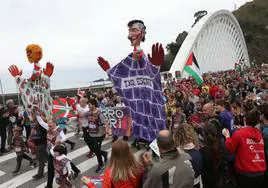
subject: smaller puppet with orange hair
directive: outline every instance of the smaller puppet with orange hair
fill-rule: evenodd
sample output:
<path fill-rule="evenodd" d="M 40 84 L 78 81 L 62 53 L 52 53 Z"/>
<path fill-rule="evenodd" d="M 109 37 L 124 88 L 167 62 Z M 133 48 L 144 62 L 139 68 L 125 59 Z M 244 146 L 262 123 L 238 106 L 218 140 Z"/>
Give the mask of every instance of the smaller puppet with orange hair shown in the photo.
<path fill-rule="evenodd" d="M 26 47 L 26 51 L 27 57 L 29 62 L 34 64 L 34 66 L 31 77 L 28 79 L 24 79 L 20 76 L 22 76 L 22 70 L 19 70 L 17 66 L 15 65 L 10 66 L 8 70 L 15 79 L 21 95 L 22 101 L 25 109 L 28 113 L 31 120 L 32 118 L 34 108 L 38 108 L 42 112 L 47 115 L 51 114 L 52 108 L 52 100 L 50 96 L 50 78 L 53 73 L 54 67 L 50 62 L 46 62 L 46 68 L 42 69 L 42 68 L 39 62 L 42 58 L 42 49 L 39 45 L 35 44 L 31 44 Z"/>
<path fill-rule="evenodd" d="M 42 70 L 40 65 L 39 62 L 42 58 L 42 49 L 39 45 L 35 44 L 31 44 L 26 47 L 26 52 L 28 60 L 31 64 L 34 63 L 34 67 L 32 75 L 30 78 L 30 80 L 34 81 L 39 77 L 41 76 L 42 71 L 43 71 L 44 75 L 48 76 L 49 78 L 53 74 L 54 66 L 49 62 L 47 62 L 46 67 L 46 68 Z M 13 65 L 9 67 L 9 70 L 13 77 L 20 76 L 22 75 L 22 69 L 20 72 L 16 65 Z"/>

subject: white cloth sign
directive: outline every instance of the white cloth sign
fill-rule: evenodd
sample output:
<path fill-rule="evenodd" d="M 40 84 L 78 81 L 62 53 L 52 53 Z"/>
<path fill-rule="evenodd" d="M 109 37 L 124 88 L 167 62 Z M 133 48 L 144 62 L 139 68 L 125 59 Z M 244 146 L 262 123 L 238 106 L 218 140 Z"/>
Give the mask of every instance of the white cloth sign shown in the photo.
<path fill-rule="evenodd" d="M 150 148 L 160 157 L 160 152 L 157 144 L 157 140 L 156 139 L 150 144 Z"/>

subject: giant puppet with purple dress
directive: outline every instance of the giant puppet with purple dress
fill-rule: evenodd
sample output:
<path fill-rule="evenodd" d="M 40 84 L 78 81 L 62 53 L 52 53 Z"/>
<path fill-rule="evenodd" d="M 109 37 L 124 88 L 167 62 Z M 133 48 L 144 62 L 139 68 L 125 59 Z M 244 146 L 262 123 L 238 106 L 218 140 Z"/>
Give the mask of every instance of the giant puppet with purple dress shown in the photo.
<path fill-rule="evenodd" d="M 150 142 L 154 140 L 158 132 L 166 127 L 165 123 L 166 121 L 164 106 L 164 101 L 162 95 L 160 71 L 160 66 L 164 61 L 164 51 L 161 44 L 152 45 L 152 55 L 147 56 L 140 47 L 140 43 L 145 40 L 146 28 L 144 24 L 141 20 L 133 20 L 128 23 L 129 33 L 128 38 L 134 48 L 133 52 L 112 68 L 111 69 L 108 61 L 101 57 L 98 58 L 98 62 L 104 71 L 106 71 L 117 93 L 122 99 L 127 108 L 129 109 L 132 120 L 132 133 L 136 139 L 142 139 Z"/>

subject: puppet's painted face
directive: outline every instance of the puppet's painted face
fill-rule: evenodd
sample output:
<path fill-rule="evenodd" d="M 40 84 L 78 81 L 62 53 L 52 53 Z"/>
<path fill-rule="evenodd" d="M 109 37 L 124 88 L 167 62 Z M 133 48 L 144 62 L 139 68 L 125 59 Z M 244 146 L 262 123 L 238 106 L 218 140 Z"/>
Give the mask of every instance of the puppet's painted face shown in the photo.
<path fill-rule="evenodd" d="M 40 61 L 41 57 L 40 53 L 42 52 L 34 52 L 30 50 L 26 52 L 27 54 L 28 61 L 31 63 L 36 63 Z"/>
<path fill-rule="evenodd" d="M 30 44 L 32 45 L 28 45 L 26 48 L 26 52 L 28 60 L 31 63 L 36 63 L 40 61 L 42 57 L 42 50 L 40 46 L 35 44 Z"/>
<path fill-rule="evenodd" d="M 139 46 L 145 34 L 144 33 L 139 25 L 140 24 L 135 23 L 137 24 L 133 24 L 130 28 L 129 26 L 129 32 L 128 39 L 129 39 L 131 43 L 131 47 L 132 46 L 136 47 Z"/>

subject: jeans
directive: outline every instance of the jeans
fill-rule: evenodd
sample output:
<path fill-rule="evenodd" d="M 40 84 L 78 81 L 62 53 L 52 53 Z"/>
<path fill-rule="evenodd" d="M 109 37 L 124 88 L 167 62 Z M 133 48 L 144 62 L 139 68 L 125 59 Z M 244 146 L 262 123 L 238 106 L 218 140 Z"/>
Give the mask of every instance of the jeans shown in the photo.
<path fill-rule="evenodd" d="M 55 173 L 53 160 L 54 160 L 54 157 L 50 154 L 49 153 L 48 160 L 48 166 L 47 181 L 47 186 L 48 188 L 52 187 L 53 183 L 54 173 Z"/>
<path fill-rule="evenodd" d="M 39 165 L 38 174 L 39 176 L 43 176 L 45 163 L 47 159 L 46 144 L 40 144 L 42 145 L 37 145 L 36 148 L 37 152 L 36 155 Z"/>
<path fill-rule="evenodd" d="M 9 147 L 12 148 L 12 144 L 13 132 L 12 130 L 13 128 L 12 124 L 9 124 L 7 127 L 7 131 L 8 135 L 7 142 Z"/>
<path fill-rule="evenodd" d="M 16 170 L 20 170 L 22 159 L 25 159 L 31 162 L 32 160 L 32 158 L 31 158 L 23 152 L 19 152 L 15 153 L 17 154 L 17 159 L 16 157 L 17 163 Z"/>
<path fill-rule="evenodd" d="M 7 134 L 6 130 L 4 130 L 0 132 L 1 140 L 1 150 L 4 150 L 5 148 L 6 142 L 6 138 Z"/>
<path fill-rule="evenodd" d="M 102 137 L 90 137 L 90 140 L 89 140 L 91 144 L 92 150 L 96 155 L 97 157 L 99 167 L 100 166 L 104 165 L 103 164 L 102 155 L 103 157 L 106 153 L 106 151 L 102 151 L 101 148 L 102 143 L 103 139 L 103 135 Z"/>
<path fill-rule="evenodd" d="M 88 128 L 86 128 L 82 127 L 84 138 L 85 143 L 87 144 L 91 152 L 92 151 L 93 151 L 91 140 L 91 137 L 88 132 Z"/>

